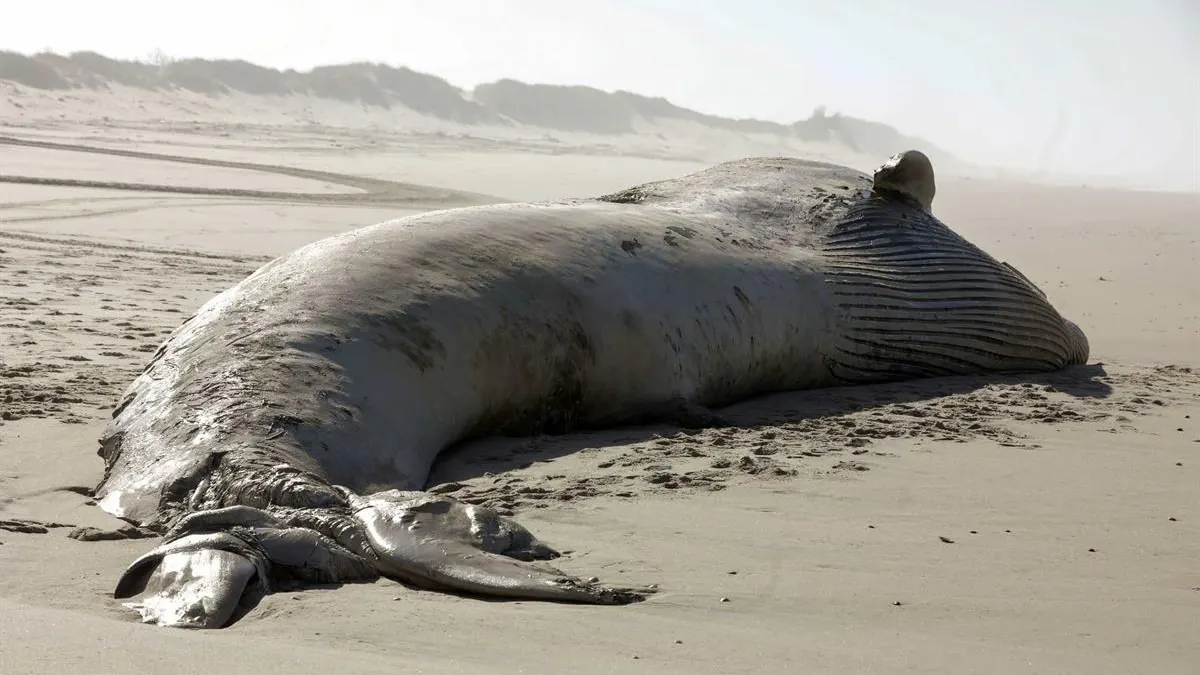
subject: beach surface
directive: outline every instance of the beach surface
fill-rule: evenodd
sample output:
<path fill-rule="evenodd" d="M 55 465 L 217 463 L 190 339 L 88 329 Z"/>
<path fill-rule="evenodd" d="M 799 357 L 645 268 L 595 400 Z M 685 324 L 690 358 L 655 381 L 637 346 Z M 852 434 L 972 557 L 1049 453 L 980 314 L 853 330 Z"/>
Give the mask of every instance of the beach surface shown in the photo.
<path fill-rule="evenodd" d="M 658 584 L 662 592 L 643 603 L 619 608 L 491 601 L 411 590 L 392 581 L 270 595 L 247 617 L 225 630 L 196 632 L 144 626 L 110 594 L 117 578 L 155 539 L 82 543 L 66 536 L 73 527 L 119 527 L 88 498 L 103 472 L 96 441 L 123 391 L 170 331 L 202 304 L 273 257 L 330 234 L 425 210 L 498 201 L 592 196 L 704 168 L 710 161 L 643 147 L 557 133 L 553 148 L 506 134 L 380 131 L 380 127 L 282 119 L 226 101 L 220 111 L 144 101 L 135 108 L 99 98 L 58 100 L 11 86 L 0 128 L 0 565 L 0 673 L 608 673 L 1057 673 L 1186 675 L 1200 672 L 1200 309 L 1196 296 L 1200 249 L 1200 196 L 941 176 L 934 213 L 973 242 L 1023 271 L 1091 338 L 1089 365 L 1039 377 L 955 378 L 789 394 L 743 402 L 724 412 L 738 427 L 684 432 L 667 426 L 632 427 L 566 437 L 478 441 L 446 458 L 434 480 L 462 482 L 458 495 L 508 504 L 531 531 L 569 553 L 562 569 L 613 583 Z M 766 153 L 767 142 L 723 147 L 728 157 Z"/>

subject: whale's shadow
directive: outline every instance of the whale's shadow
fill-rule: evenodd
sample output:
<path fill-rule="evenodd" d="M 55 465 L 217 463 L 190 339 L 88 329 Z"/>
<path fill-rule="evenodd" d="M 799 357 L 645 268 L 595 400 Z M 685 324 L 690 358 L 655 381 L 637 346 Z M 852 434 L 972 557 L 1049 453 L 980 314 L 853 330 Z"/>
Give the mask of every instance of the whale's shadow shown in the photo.
<path fill-rule="evenodd" d="M 920 403 L 969 394 L 995 388 L 1056 393 L 1082 402 L 1107 399 L 1114 393 L 1103 364 L 1095 363 L 1044 373 L 941 377 L 882 384 L 846 386 L 776 393 L 753 397 L 714 411 L 729 428 L 756 429 L 809 419 L 835 417 L 891 406 Z M 431 472 L 428 486 L 453 483 L 527 467 L 533 463 L 548 461 L 587 449 L 648 441 L 677 433 L 680 425 L 665 421 L 658 423 L 620 426 L 541 437 L 531 444 L 529 437 L 492 437 L 467 441 L 447 449 L 440 455 Z M 994 417 L 1004 419 L 1003 409 L 991 411 Z"/>

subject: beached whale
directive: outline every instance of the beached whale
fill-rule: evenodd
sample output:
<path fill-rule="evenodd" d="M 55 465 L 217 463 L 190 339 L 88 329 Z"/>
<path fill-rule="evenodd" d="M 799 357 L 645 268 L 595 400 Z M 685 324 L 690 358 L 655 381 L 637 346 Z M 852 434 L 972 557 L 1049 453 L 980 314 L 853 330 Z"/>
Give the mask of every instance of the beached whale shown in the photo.
<path fill-rule="evenodd" d="M 1027 278 L 956 234 L 933 215 L 934 171 L 925 155 L 911 150 L 892 158 L 870 177 L 845 167 L 790 158 L 747 159 L 594 199 L 480 206 L 419 214 L 333 236 L 280 257 L 207 303 L 172 334 L 129 388 L 100 444 L 107 471 L 95 494 L 108 513 L 167 533 L 164 543 L 131 565 L 116 588 L 149 623 L 219 628 L 235 617 L 246 599 L 282 584 L 343 582 L 388 577 L 423 587 L 505 597 L 617 604 L 643 599 L 651 589 L 614 588 L 564 575 L 543 562 L 559 555 L 506 516 L 424 490 L 435 457 L 457 441 L 482 435 L 559 432 L 670 417 L 703 424 L 710 409 L 766 392 L 957 374 L 1052 370 L 1087 361 L 1088 341 Z"/>

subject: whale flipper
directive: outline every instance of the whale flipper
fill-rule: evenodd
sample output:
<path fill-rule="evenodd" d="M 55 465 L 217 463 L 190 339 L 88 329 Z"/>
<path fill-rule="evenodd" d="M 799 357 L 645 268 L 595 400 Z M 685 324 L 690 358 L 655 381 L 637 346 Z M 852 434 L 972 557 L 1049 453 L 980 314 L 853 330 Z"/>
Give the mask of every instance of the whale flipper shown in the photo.
<path fill-rule="evenodd" d="M 463 503 L 445 496 L 422 492 L 390 490 L 363 497 L 345 491 L 347 498 L 365 529 L 378 558 L 377 565 L 383 575 L 423 588 L 515 599 L 532 599 L 593 604 L 617 605 L 638 602 L 655 591 L 649 588 L 618 588 L 580 579 L 538 562 L 558 557 L 558 553 L 540 542 L 522 526 L 490 509 Z"/>

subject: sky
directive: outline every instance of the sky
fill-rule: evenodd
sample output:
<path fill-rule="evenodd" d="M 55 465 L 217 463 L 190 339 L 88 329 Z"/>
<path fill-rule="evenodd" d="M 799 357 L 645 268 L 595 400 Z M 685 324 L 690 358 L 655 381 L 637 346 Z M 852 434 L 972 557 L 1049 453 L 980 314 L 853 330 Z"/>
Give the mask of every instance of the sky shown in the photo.
<path fill-rule="evenodd" d="M 92 50 L 116 58 L 145 58 L 157 48 L 174 57 L 239 58 L 267 66 L 299 68 L 352 61 L 382 62 L 438 75 L 463 88 L 504 78 L 551 84 L 579 84 L 656 96 L 705 113 L 789 122 L 808 117 L 815 107 L 884 122 L 970 160 L 1029 171 L 1120 178 L 1143 185 L 1200 191 L 1200 0 L 575 0 L 210 0 L 182 3 L 155 0 L 1 0 L 0 49 L 24 52 Z"/>

